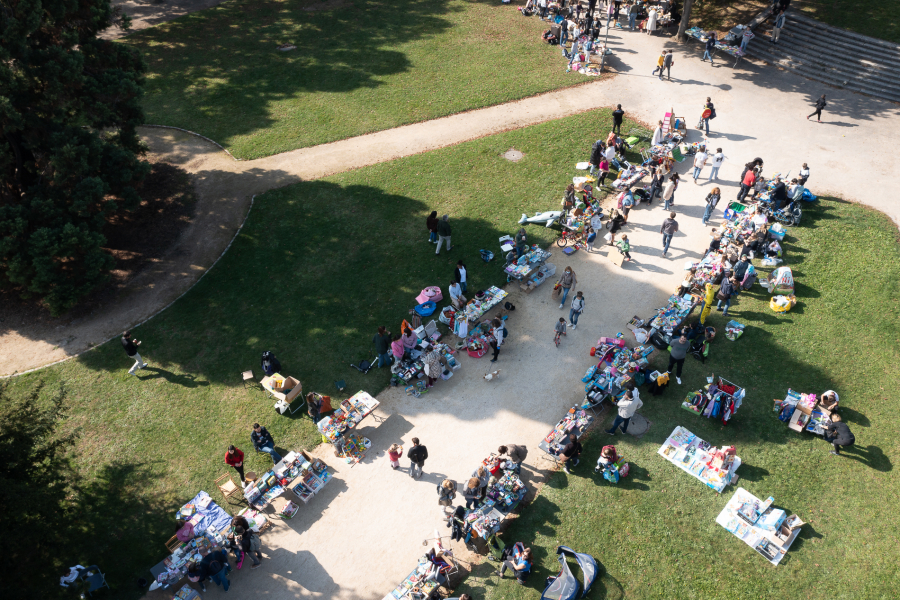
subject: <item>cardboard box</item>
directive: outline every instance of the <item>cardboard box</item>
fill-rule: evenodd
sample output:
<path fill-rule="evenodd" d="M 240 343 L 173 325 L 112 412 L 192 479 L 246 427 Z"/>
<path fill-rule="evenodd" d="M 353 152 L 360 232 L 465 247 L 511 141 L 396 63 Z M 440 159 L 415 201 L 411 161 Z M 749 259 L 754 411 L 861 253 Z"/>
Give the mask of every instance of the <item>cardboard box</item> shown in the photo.
<path fill-rule="evenodd" d="M 299 381 L 292 377 L 286 377 L 282 383 L 281 387 L 272 389 L 273 396 L 280 400 L 290 403 L 302 392 L 302 387 Z M 289 390 L 286 394 L 283 390 Z"/>
<path fill-rule="evenodd" d="M 638 316 L 634 316 L 626 325 L 628 329 L 633 331 L 638 328 L 642 327 L 643 322 Z"/>
<path fill-rule="evenodd" d="M 756 523 L 756 526 L 764 530 L 775 532 L 780 528 L 787 516 L 784 510 L 778 509 L 770 509 L 762 515 Z"/>

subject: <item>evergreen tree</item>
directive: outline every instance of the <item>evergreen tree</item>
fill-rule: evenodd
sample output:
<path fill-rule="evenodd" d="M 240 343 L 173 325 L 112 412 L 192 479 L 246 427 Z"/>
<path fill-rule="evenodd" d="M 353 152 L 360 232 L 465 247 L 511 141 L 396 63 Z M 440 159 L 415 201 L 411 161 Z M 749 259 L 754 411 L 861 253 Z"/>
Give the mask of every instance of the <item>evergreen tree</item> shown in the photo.
<path fill-rule="evenodd" d="M 145 66 L 138 52 L 127 45 L 97 38 L 99 33 L 113 25 L 128 27 L 128 19 L 111 7 L 109 0 L 1 0 L 0 5 L 0 285 L 42 300 L 55 315 L 65 311 L 105 280 L 115 260 L 101 248 L 105 242 L 102 231 L 109 214 L 135 206 L 139 200 L 135 188 L 149 171 L 149 165 L 138 157 L 144 152 L 135 128 L 144 121 L 140 103 Z"/>

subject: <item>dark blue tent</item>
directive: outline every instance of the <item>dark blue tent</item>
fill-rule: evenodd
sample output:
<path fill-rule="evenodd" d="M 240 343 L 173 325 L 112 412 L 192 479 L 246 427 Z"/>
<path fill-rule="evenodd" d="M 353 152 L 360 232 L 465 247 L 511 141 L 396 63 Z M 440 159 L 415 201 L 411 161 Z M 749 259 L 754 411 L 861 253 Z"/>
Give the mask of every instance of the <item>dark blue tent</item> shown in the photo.
<path fill-rule="evenodd" d="M 584 581 L 584 589 L 580 596 L 583 597 L 587 594 L 596 578 L 597 574 L 597 561 L 590 555 L 576 552 L 570 548 L 561 545 L 557 549 L 557 557 L 561 565 L 561 570 L 559 574 L 543 592 L 541 600 L 574 600 L 578 595 L 581 585 L 580 581 L 571 571 L 567 562 L 567 555 L 575 558 L 581 569 Z"/>

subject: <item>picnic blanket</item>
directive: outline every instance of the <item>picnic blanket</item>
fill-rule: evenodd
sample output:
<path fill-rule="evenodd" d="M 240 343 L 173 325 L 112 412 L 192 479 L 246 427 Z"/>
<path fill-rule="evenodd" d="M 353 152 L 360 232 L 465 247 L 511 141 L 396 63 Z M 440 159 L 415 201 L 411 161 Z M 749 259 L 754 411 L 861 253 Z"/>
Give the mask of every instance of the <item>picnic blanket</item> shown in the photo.
<path fill-rule="evenodd" d="M 201 491 L 186 504 L 192 504 L 196 510 L 196 514 L 202 517 L 194 526 L 194 531 L 198 533 L 204 531 L 211 526 L 217 531 L 221 531 L 229 527 L 232 519 L 230 515 L 213 501 L 211 499 L 208 493 L 204 491 Z"/>

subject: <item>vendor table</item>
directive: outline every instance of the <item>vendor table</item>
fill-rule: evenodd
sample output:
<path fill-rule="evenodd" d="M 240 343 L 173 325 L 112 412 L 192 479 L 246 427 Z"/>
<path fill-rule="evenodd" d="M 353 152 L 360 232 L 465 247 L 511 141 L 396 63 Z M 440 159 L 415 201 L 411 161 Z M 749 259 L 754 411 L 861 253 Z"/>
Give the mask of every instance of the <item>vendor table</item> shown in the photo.
<path fill-rule="evenodd" d="M 468 303 L 465 310 L 468 322 L 475 322 L 491 309 L 501 303 L 509 294 L 505 291 L 500 289 L 492 285 L 489 289 L 484 291 L 484 298 L 478 299 L 477 297 Z"/>
<path fill-rule="evenodd" d="M 278 479 L 284 482 L 283 487 L 290 490 L 299 500 L 306 503 L 316 494 L 321 491 L 332 478 L 332 474 L 322 460 L 313 458 L 306 452 L 301 450 L 300 452 L 289 452 L 278 464 L 274 466 L 273 471 Z M 287 506 L 275 507 L 279 514 L 285 518 L 292 518 L 297 511 Z"/>
<path fill-rule="evenodd" d="M 383 600 L 421 600 L 432 597 L 440 584 L 435 580 L 426 578 L 428 571 L 432 564 L 427 555 L 424 555 L 418 559 L 418 564 L 413 570 L 392 592 L 385 596 Z"/>
<path fill-rule="evenodd" d="M 564 418 L 560 420 L 547 436 L 539 443 L 538 447 L 553 458 L 557 463 L 561 462 L 559 456 L 562 451 L 563 446 L 562 442 L 567 438 L 570 433 L 574 433 L 577 439 L 581 437 L 594 420 L 593 416 L 586 414 L 588 413 L 584 410 L 576 406 L 571 408 Z"/>
<path fill-rule="evenodd" d="M 737 469 L 741 463 L 741 459 L 734 455 L 726 455 L 723 460 L 716 459 L 721 452 L 683 427 L 677 426 L 659 449 L 658 454 L 670 462 L 701 481 L 719 493 L 731 482 Z"/>
<path fill-rule="evenodd" d="M 488 488 L 484 499 L 474 510 L 467 510 L 464 519 L 466 527 L 479 538 L 486 541 L 499 530 L 501 524 L 519 505 L 527 493 L 527 488 L 514 469 L 503 470 L 494 486 Z M 481 463 L 487 468 L 498 455 L 492 454 Z"/>
<path fill-rule="evenodd" d="M 772 508 L 774 498 L 770 497 L 764 502 L 743 488 L 739 487 L 715 521 L 729 531 L 763 556 L 774 565 L 778 565 L 799 534 L 803 521 L 796 515 L 786 516 L 785 511 Z"/>
<path fill-rule="evenodd" d="M 775 400 L 775 411 L 782 415 L 790 415 L 787 422 L 790 429 L 799 432 L 806 431 L 817 435 L 824 436 L 826 429 L 831 423 L 832 411 L 827 409 L 820 404 L 821 398 L 814 394 L 805 394 L 789 389 L 784 401 Z"/>
<path fill-rule="evenodd" d="M 684 402 L 682 402 L 682 407 L 691 412 L 709 418 L 720 418 L 726 425 L 740 407 L 745 396 L 746 390 L 719 376 L 715 391 L 712 388 L 714 377 L 709 377 L 710 383 L 702 389 L 688 394 Z"/>
<path fill-rule="evenodd" d="M 509 279 L 523 280 L 535 273 L 552 254 L 548 251 L 541 249 L 538 245 L 534 245 L 529 252 L 525 253 L 515 261 L 503 267 Z"/>
<path fill-rule="evenodd" d="M 589 368 L 582 380 L 585 385 L 585 398 L 580 408 L 591 411 L 596 415 L 596 410 L 604 400 L 609 399 L 613 402 L 625 392 L 625 386 L 632 381 L 638 372 L 649 366 L 648 358 L 655 350 L 651 345 L 640 346 L 630 349 L 621 342 L 617 342 L 609 338 L 602 338 L 597 342 L 595 355 L 599 361 L 597 365 Z"/>
<path fill-rule="evenodd" d="M 340 407 L 331 415 L 324 418 L 318 422 L 317 427 L 325 440 L 333 444 L 339 435 L 356 427 L 362 420 L 373 412 L 380 404 L 377 400 L 365 391 L 360 391 L 349 398 L 341 402 Z"/>
<path fill-rule="evenodd" d="M 685 321 L 702 300 L 701 296 L 689 294 L 682 296 L 675 294 L 670 296 L 665 306 L 657 310 L 657 314 L 646 322 L 650 328 L 649 332 L 655 346 L 665 348 L 671 343 L 672 335 Z M 653 338 L 655 334 L 659 338 Z"/>
<path fill-rule="evenodd" d="M 734 46 L 717 40 L 715 47 L 715 52 L 714 56 L 721 52 L 727 54 L 735 59 L 732 68 L 736 67 L 745 54 L 738 46 Z M 697 27 L 693 27 L 685 31 L 686 35 L 699 41 L 705 44 L 709 37 L 709 33 Z M 726 35 L 725 40 L 730 38 Z"/>

